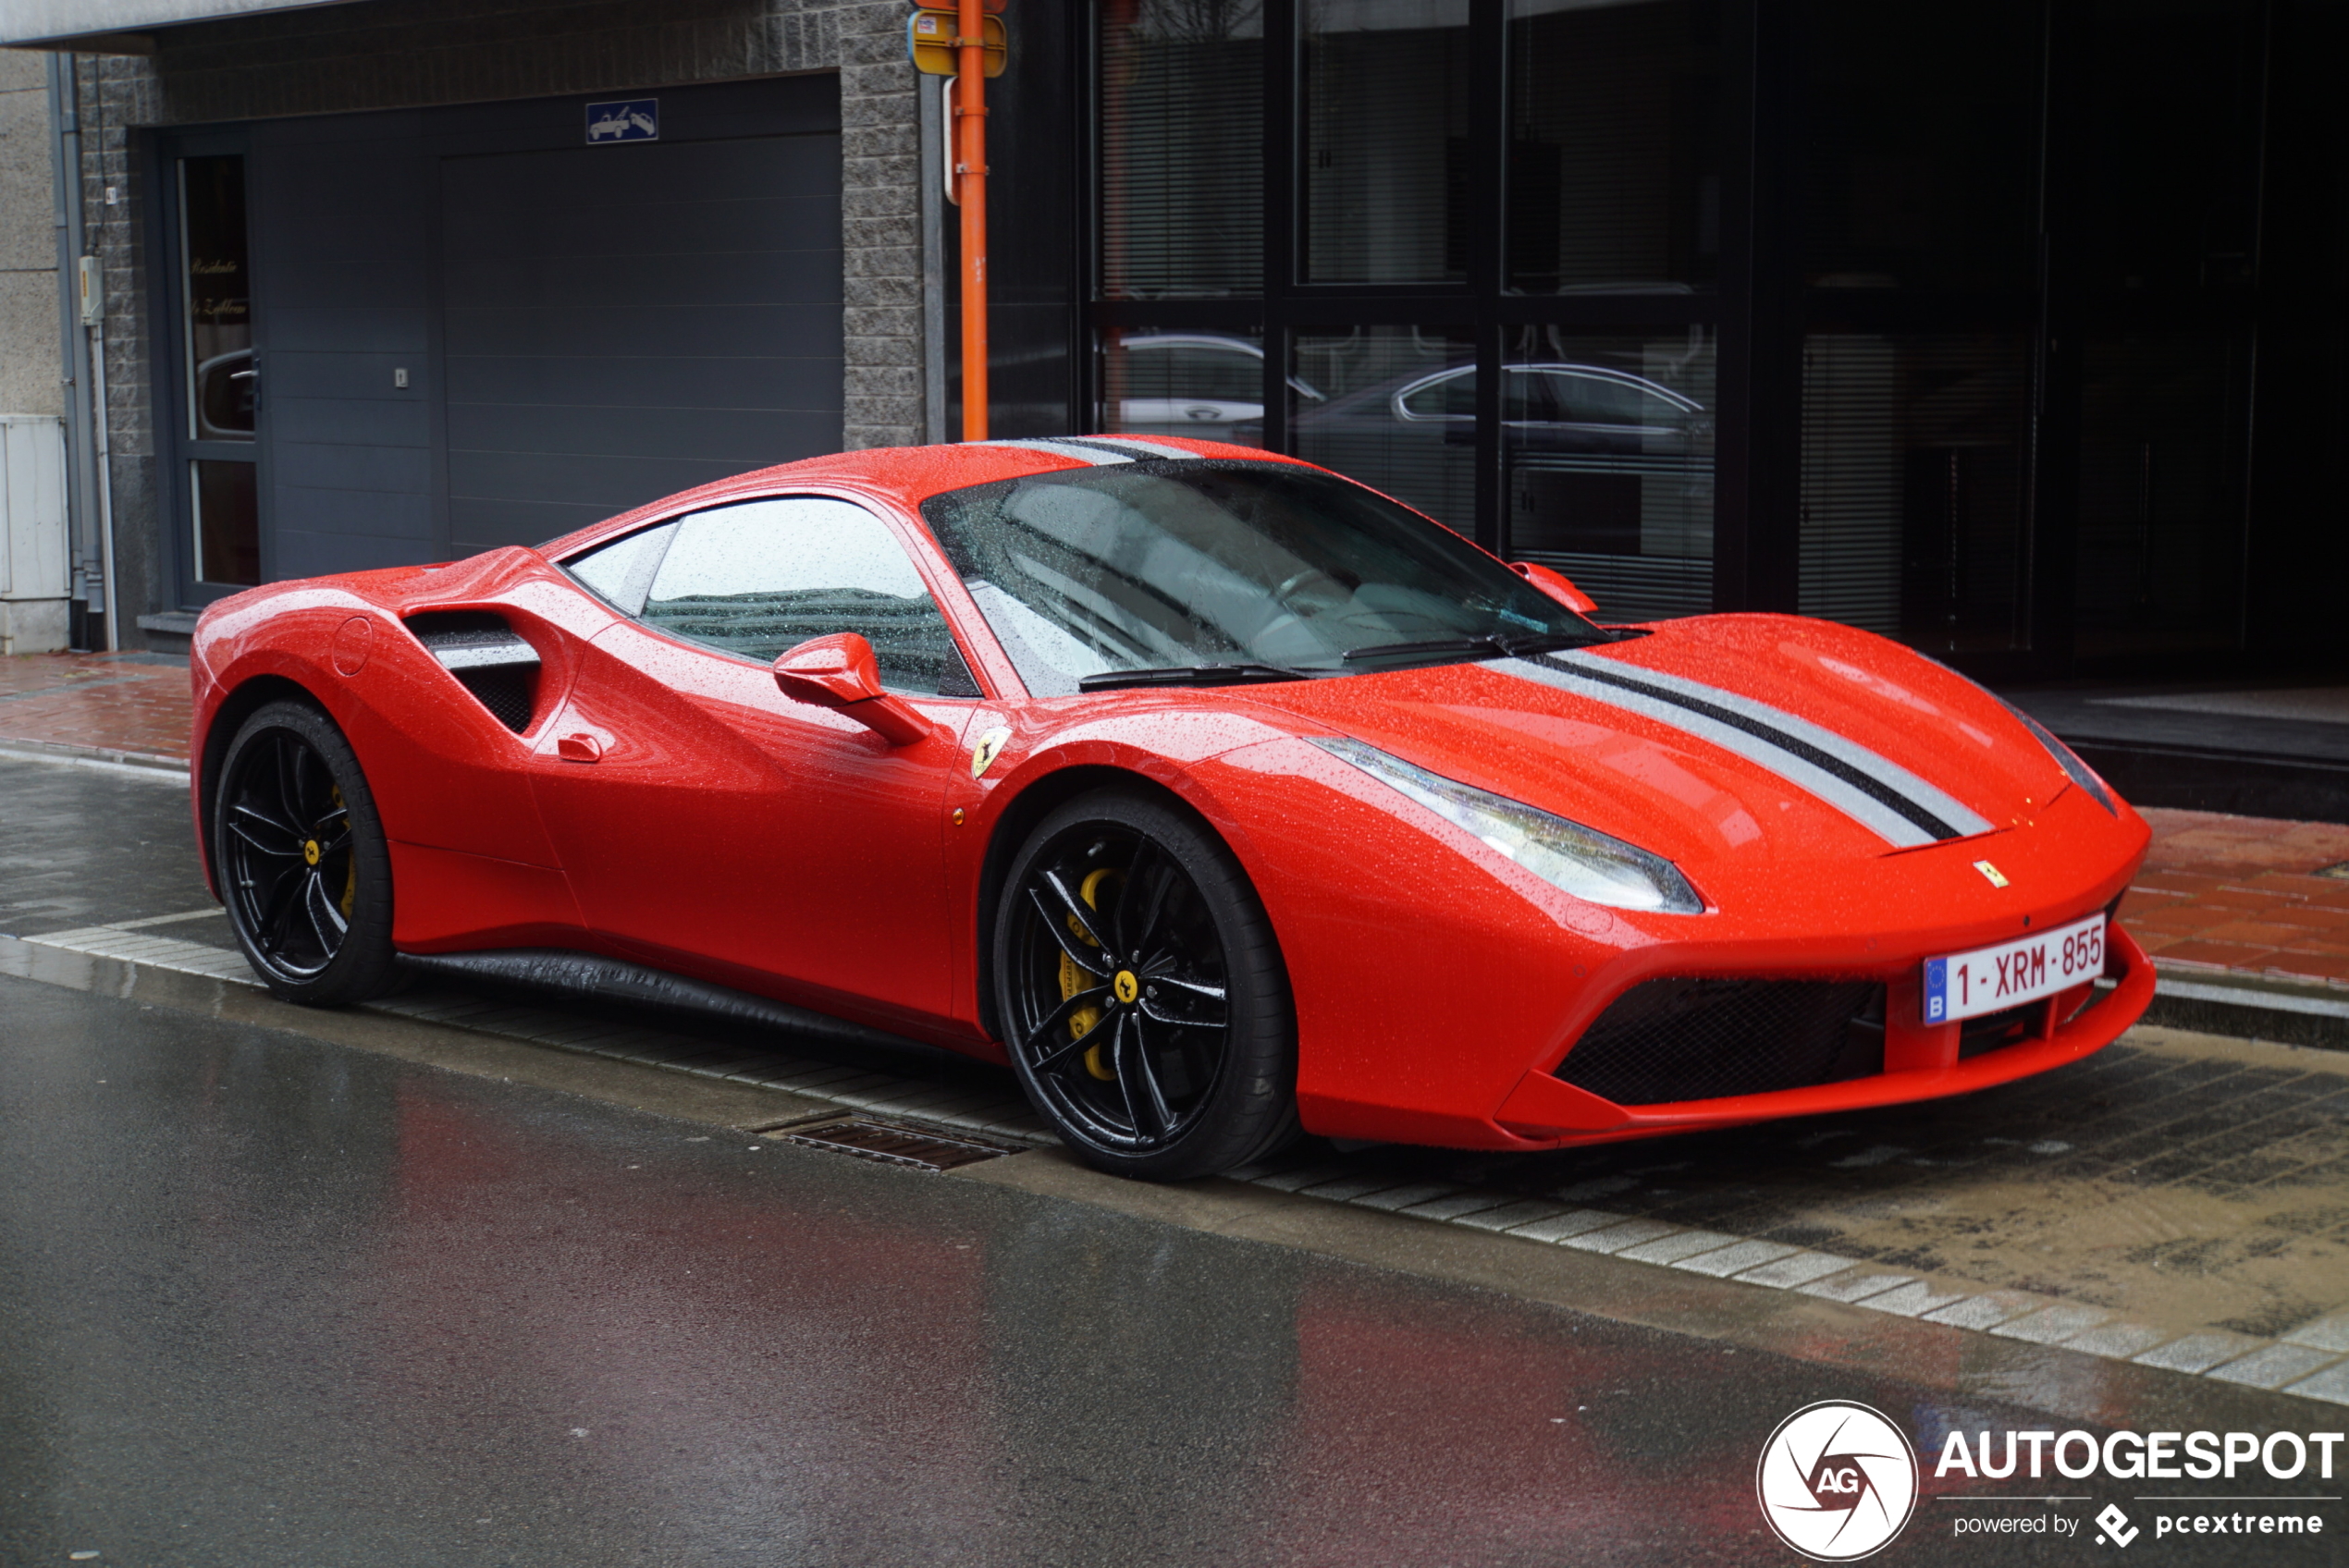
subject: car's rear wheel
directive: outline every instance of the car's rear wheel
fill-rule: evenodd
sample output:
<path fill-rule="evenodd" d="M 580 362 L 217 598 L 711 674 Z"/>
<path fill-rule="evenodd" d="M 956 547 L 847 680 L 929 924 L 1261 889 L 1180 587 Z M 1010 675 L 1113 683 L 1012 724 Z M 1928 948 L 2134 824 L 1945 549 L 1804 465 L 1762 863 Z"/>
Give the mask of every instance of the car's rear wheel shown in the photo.
<path fill-rule="evenodd" d="M 1289 988 L 1272 926 L 1244 873 L 1224 845 L 1188 812 L 1136 790 L 1089 793 L 1055 808 L 1035 829 L 1012 864 L 996 913 L 995 986 L 1014 1064 L 1030 1100 L 1077 1156 L 1100 1170 L 1138 1177 L 1172 1181 L 1213 1173 L 1244 1162 L 1295 1134 L 1295 1032 Z"/>
<path fill-rule="evenodd" d="M 387 848 L 367 782 L 344 736 L 326 715 L 305 704 L 286 700 L 266 704 L 244 720 L 225 753 L 215 805 L 213 839 L 218 880 L 240 946 L 264 984 L 280 998 L 307 1005 L 336 1006 L 363 1000 L 394 988 L 399 975 L 391 937 L 391 881 Z"/>

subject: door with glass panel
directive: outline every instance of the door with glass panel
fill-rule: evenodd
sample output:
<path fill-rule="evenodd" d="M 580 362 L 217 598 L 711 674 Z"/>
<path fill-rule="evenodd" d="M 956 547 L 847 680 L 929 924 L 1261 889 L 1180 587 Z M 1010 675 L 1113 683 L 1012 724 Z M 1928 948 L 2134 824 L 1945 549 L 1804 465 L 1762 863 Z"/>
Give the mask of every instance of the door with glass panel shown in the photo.
<path fill-rule="evenodd" d="M 266 425 L 249 241 L 247 165 L 241 138 L 208 137 L 183 141 L 165 159 L 166 220 L 174 254 L 170 288 L 171 345 L 166 485 L 177 524 L 180 602 L 197 605 L 265 580 L 262 463 Z"/>
<path fill-rule="evenodd" d="M 788 496 L 719 506 L 639 532 L 564 564 L 574 578 L 626 617 L 568 651 L 576 674 L 564 708 L 541 732 L 533 789 L 587 926 L 656 965 L 768 992 L 788 986 L 802 1004 L 872 1021 L 874 1000 L 896 1010 L 899 1021 L 944 1016 L 949 969 L 940 827 L 942 782 L 980 691 L 919 570 L 887 525 L 863 507 L 833 497 Z M 771 661 L 811 637 L 857 632 L 873 645 L 882 684 L 938 724 L 942 738 L 892 749 L 854 719 L 779 694 Z"/>

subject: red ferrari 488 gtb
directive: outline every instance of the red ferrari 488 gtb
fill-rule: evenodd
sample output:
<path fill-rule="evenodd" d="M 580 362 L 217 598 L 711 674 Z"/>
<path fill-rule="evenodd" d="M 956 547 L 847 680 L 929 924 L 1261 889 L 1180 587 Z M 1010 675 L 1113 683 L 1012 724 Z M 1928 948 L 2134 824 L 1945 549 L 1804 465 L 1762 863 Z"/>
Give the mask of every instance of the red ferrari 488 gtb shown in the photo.
<path fill-rule="evenodd" d="M 2110 916 L 2149 840 L 2145 823 L 2056 739 L 1966 678 L 1870 633 L 1782 615 L 1726 615 L 1609 627 L 1563 576 L 1498 560 L 1415 511 L 1313 465 L 1201 441 L 1087 436 L 849 453 L 764 471 L 676 496 L 535 549 L 265 586 L 214 604 L 195 636 L 195 813 L 210 876 L 253 966 L 279 996 L 325 1006 L 368 998 L 419 966 L 912 1038 L 1006 1064 L 1072 1149 L 1103 1170 L 1169 1179 L 1230 1169 L 1294 1134 L 1528 1150 L 1948 1096 L 2036 1073 L 2097 1050 L 2144 1011 L 2152 967 Z"/>

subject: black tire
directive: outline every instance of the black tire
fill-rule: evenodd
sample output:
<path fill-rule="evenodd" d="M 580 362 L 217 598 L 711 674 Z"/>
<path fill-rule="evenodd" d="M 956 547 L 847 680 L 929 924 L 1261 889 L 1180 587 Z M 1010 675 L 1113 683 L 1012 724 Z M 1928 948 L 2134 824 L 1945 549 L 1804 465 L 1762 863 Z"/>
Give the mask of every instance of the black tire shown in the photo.
<path fill-rule="evenodd" d="M 1187 810 L 1142 791 L 1113 789 L 1088 794 L 1060 805 L 1037 827 L 1013 862 L 997 905 L 992 958 L 995 993 L 1015 1069 L 1030 1101 L 1078 1157 L 1099 1170 L 1168 1182 L 1220 1173 L 1295 1135 L 1296 1029 L 1286 974 L 1271 925 L 1243 870 L 1216 836 Z"/>
<path fill-rule="evenodd" d="M 241 724 L 224 754 L 213 811 L 214 868 L 236 936 L 250 963 L 274 995 L 304 1005 L 331 1008 L 364 1000 L 395 990 L 400 978 L 392 941 L 392 886 L 387 847 L 371 792 L 354 753 L 331 718 L 305 703 L 280 700 L 259 708 Z"/>

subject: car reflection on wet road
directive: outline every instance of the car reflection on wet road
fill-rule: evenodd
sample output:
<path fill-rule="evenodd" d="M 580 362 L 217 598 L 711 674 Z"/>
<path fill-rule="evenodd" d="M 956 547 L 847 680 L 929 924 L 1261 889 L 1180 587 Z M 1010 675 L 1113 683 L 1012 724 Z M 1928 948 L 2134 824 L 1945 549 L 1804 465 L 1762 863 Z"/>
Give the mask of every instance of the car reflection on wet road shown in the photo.
<path fill-rule="evenodd" d="M 2047 1416 L 1944 1399 L 1903 1384 L 948 1177 L 908 1172 L 524 1086 L 445 1073 L 302 1037 L 4 977 L 0 986 L 0 1562 L 40 1563 L 94 1550 L 109 1563 L 723 1562 L 1418 1563 L 1777 1561 L 1753 1500 L 1754 1456 L 1781 1416 L 1822 1397 L 1866 1400 L 1929 1440 L 1948 1425 L 2047 1426 Z M 1949 1505 L 1928 1495 L 1899 1550 L 1980 1562 L 1984 1546 L 1948 1536 Z"/>

